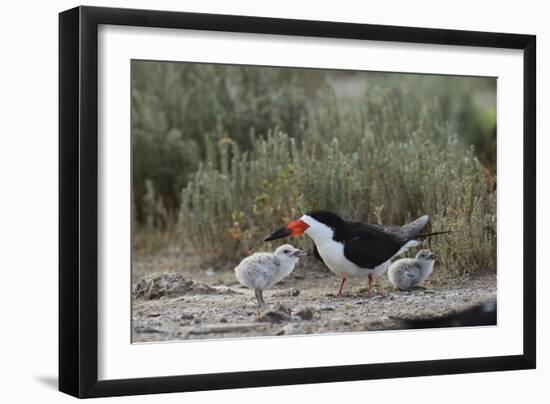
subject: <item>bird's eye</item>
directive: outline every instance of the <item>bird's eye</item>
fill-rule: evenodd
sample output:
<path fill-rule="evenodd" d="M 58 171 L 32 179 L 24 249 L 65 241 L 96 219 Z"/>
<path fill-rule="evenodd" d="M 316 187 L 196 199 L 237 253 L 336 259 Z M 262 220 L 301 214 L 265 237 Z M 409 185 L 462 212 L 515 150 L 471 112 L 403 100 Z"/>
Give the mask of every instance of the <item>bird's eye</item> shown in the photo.
<path fill-rule="evenodd" d="M 287 254 L 289 253 L 289 250 L 285 250 L 284 253 Z"/>

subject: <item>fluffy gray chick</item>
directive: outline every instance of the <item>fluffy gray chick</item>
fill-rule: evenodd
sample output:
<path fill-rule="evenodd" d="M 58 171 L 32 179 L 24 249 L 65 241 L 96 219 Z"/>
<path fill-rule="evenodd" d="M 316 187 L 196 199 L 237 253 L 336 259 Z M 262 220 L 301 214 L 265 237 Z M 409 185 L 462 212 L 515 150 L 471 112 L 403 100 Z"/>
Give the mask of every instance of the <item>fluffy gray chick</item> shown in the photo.
<path fill-rule="evenodd" d="M 404 258 L 396 261 L 388 268 L 388 278 L 390 282 L 395 288 L 402 289 L 409 289 L 419 284 L 429 277 L 433 271 L 435 256 L 431 251 L 425 249 L 418 252 L 415 258 Z"/>
<path fill-rule="evenodd" d="M 239 282 L 255 291 L 255 295 L 259 305 L 264 305 L 263 294 L 263 290 L 269 288 L 281 280 L 292 272 L 300 257 L 307 254 L 291 245 L 286 244 L 277 248 L 274 253 L 260 252 L 254 254 L 244 259 L 235 269 L 236 276 Z"/>

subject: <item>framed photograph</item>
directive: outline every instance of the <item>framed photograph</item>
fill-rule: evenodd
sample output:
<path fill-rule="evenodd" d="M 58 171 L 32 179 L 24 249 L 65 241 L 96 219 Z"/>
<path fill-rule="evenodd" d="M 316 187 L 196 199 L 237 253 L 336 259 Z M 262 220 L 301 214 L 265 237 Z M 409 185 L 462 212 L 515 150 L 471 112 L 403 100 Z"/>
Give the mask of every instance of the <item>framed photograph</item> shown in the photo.
<path fill-rule="evenodd" d="M 79 7 L 59 14 L 59 143 L 60 147 L 59 390 L 79 398 L 479 372 L 535 368 L 536 359 L 535 288 L 535 83 L 536 37 L 528 35 L 143 10 Z"/>

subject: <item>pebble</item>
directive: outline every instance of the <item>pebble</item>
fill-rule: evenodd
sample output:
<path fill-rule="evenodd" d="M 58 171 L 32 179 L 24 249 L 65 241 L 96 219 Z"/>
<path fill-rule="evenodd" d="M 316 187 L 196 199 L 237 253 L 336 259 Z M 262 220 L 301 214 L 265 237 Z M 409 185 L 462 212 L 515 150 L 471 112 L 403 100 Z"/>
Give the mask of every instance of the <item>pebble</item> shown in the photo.
<path fill-rule="evenodd" d="M 291 309 L 286 306 L 282 305 L 283 304 L 279 304 L 275 307 L 275 311 L 277 311 L 282 312 L 286 314 L 291 315 Z"/>
<path fill-rule="evenodd" d="M 290 321 L 292 319 L 291 318 L 290 314 L 280 311 L 275 310 L 271 310 L 266 312 L 262 313 L 256 317 L 256 322 L 260 322 L 281 323 L 286 321 Z"/>
<path fill-rule="evenodd" d="M 314 314 L 313 310 L 309 307 L 305 307 L 297 312 L 296 315 L 297 316 L 303 320 L 304 320 L 308 321 L 313 319 L 314 315 Z"/>
<path fill-rule="evenodd" d="M 296 297 L 297 296 L 300 294 L 300 290 L 295 288 L 294 288 L 290 290 L 290 296 Z"/>

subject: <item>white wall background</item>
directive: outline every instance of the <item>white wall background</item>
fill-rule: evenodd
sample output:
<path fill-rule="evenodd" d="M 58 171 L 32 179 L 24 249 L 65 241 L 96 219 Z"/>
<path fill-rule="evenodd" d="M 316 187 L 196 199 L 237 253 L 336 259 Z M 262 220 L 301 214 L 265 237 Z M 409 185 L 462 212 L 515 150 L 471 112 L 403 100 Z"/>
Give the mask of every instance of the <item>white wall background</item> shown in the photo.
<path fill-rule="evenodd" d="M 0 267 L 0 395 L 2 403 L 35 402 L 47 403 L 68 402 L 71 398 L 56 391 L 57 357 L 57 13 L 80 3 L 62 0 L 55 3 L 32 1 L 4 3 L 2 7 L 0 81 Z M 323 4 L 319 1 L 279 0 L 270 3 L 251 0 L 189 0 L 185 2 L 162 0 L 153 2 L 112 0 L 108 1 L 90 1 L 87 5 L 160 9 L 400 25 L 537 34 L 538 45 L 537 81 L 538 123 L 538 307 L 538 370 L 312 385 L 133 397 L 109 399 L 110 402 L 177 402 L 202 403 L 215 401 L 253 403 L 296 402 L 301 399 L 323 403 L 350 401 L 373 402 L 405 400 L 409 402 L 437 403 L 547 401 L 548 393 L 545 385 L 550 377 L 550 322 L 547 309 L 550 305 L 550 276 L 542 260 L 543 248 L 550 243 L 550 234 L 539 230 L 549 225 L 550 190 L 547 179 L 550 163 L 544 152 L 549 149 L 550 118 L 544 113 L 550 109 L 550 78 L 543 72 L 550 72 L 550 27 L 545 2 L 528 0 L 507 4 L 497 1 L 479 1 L 463 0 L 459 2 L 390 0 L 373 2 L 344 0 Z"/>

